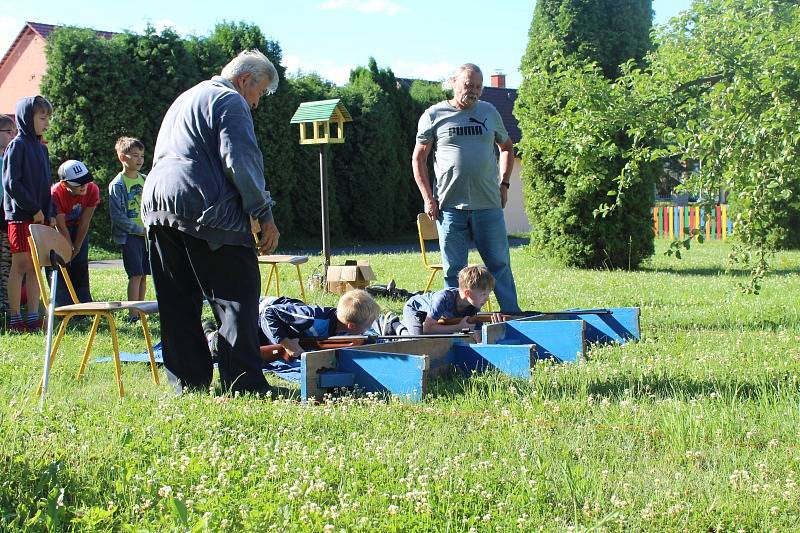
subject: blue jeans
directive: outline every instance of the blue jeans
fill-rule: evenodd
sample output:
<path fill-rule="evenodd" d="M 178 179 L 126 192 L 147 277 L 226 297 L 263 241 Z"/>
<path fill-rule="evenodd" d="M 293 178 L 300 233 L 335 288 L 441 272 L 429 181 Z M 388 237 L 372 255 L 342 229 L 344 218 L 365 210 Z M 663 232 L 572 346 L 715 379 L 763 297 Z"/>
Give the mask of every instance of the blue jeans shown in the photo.
<path fill-rule="evenodd" d="M 502 311 L 511 312 L 519 311 L 516 289 L 511 267 L 508 241 L 503 212 L 501 208 L 477 210 L 466 210 L 451 208 L 441 210 L 437 225 L 444 272 L 444 287 L 458 287 L 458 272 L 467 265 L 470 235 L 472 236 L 483 262 L 495 278 L 495 295 Z"/>

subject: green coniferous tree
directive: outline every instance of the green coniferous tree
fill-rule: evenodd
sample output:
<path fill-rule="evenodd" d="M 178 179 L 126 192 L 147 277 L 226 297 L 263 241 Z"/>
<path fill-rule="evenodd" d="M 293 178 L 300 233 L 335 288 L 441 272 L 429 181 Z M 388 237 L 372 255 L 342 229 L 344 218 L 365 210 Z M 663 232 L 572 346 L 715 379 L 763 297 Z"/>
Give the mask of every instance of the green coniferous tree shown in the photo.
<path fill-rule="evenodd" d="M 649 213 L 653 199 L 653 177 L 657 167 L 646 165 L 631 173 L 625 154 L 639 141 L 628 134 L 633 117 L 624 115 L 624 92 L 613 88 L 613 80 L 643 58 L 650 46 L 651 0 L 539 0 L 536 5 L 527 48 L 521 67 L 523 78 L 515 110 L 523 135 L 520 145 L 523 158 L 522 176 L 526 193 L 526 208 L 532 224 L 532 246 L 570 265 L 586 267 L 626 268 L 635 267 L 653 252 L 653 238 Z M 624 197 L 618 197 L 613 210 L 600 217 L 598 210 L 617 193 L 620 180 L 634 180 L 624 187 Z"/>

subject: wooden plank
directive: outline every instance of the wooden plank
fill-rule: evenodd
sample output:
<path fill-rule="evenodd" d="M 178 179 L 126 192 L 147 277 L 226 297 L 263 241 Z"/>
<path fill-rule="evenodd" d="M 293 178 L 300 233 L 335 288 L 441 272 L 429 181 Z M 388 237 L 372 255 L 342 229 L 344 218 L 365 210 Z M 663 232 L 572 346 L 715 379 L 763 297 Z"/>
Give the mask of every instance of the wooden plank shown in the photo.
<path fill-rule="evenodd" d="M 451 348 L 454 343 L 463 343 L 467 341 L 457 338 L 421 338 L 376 344 L 371 344 L 348 348 L 352 350 L 368 352 L 374 357 L 379 357 L 383 353 L 398 353 L 408 355 L 426 356 L 426 365 L 423 378 L 423 393 L 428 379 L 450 370 L 452 366 L 452 357 Z M 343 371 L 339 362 L 338 354 L 342 348 L 305 352 L 301 358 L 301 397 L 302 401 L 313 400 L 320 401 L 327 390 L 320 386 L 320 374 L 326 371 Z"/>
<path fill-rule="evenodd" d="M 684 236 L 685 218 L 685 210 L 683 206 L 678 206 L 678 233 L 679 239 L 683 240 Z"/>
<path fill-rule="evenodd" d="M 572 320 L 568 319 L 548 320 L 546 318 L 532 317 L 524 320 L 515 320 L 497 324 L 485 324 L 483 328 L 484 337 L 490 343 L 502 345 L 510 345 L 531 344 L 535 345 L 537 359 L 553 359 L 564 362 L 576 362 L 581 358 L 585 357 L 585 332 L 586 322 L 582 320 Z"/>
<path fill-rule="evenodd" d="M 301 401 L 322 401 L 325 390 L 320 387 L 319 378 L 319 374 L 325 370 L 335 370 L 337 361 L 335 349 L 304 352 L 301 358 Z"/>
<path fill-rule="evenodd" d="M 593 343 L 598 342 L 615 342 L 624 343 L 629 340 L 637 340 L 641 339 L 640 320 L 640 307 L 624 307 L 622 308 L 610 308 L 611 314 L 606 315 L 586 314 L 576 313 L 575 317 L 583 320 L 587 323 L 586 334 L 586 340 Z"/>
<path fill-rule="evenodd" d="M 670 240 L 675 239 L 675 212 L 670 206 L 669 209 L 669 223 L 668 227 L 669 231 L 669 236 Z"/>
<path fill-rule="evenodd" d="M 355 376 L 353 373 L 336 371 L 326 371 L 319 373 L 319 387 L 323 389 L 338 388 L 346 388 L 353 387 L 355 383 Z"/>
<path fill-rule="evenodd" d="M 491 369 L 496 369 L 510 376 L 529 379 L 531 370 L 537 358 L 535 346 L 530 344 L 518 345 L 486 344 L 470 344 L 468 345 L 453 345 L 454 358 L 454 365 L 469 375 L 472 371 L 481 372 Z"/>
<path fill-rule="evenodd" d="M 728 234 L 728 224 L 727 209 L 727 205 L 721 205 L 721 235 L 723 240 L 727 240 Z"/>
<path fill-rule="evenodd" d="M 721 220 L 722 218 L 721 213 L 721 209 L 720 205 L 717 205 L 716 208 L 715 227 L 715 231 L 716 239 L 722 239 Z"/>
<path fill-rule="evenodd" d="M 340 372 L 353 373 L 355 386 L 367 392 L 384 392 L 414 401 L 421 400 L 427 389 L 427 373 L 429 358 L 425 355 L 411 355 L 403 353 L 368 351 L 361 349 L 346 348 L 337 351 L 337 367 Z"/>
<path fill-rule="evenodd" d="M 653 224 L 654 236 L 658 237 L 658 226 L 659 228 L 658 219 L 658 209 L 657 207 L 653 207 Z"/>
<path fill-rule="evenodd" d="M 582 320 L 587 323 L 586 332 L 586 340 L 593 343 L 598 342 L 616 342 L 623 343 L 629 340 L 637 340 L 641 339 L 640 318 L 640 307 L 618 307 L 616 308 L 607 308 L 607 313 L 580 312 L 585 310 L 579 309 L 567 310 L 558 314 L 547 314 L 519 319 L 523 321 L 530 320 Z M 575 311 L 573 314 L 568 311 Z"/>

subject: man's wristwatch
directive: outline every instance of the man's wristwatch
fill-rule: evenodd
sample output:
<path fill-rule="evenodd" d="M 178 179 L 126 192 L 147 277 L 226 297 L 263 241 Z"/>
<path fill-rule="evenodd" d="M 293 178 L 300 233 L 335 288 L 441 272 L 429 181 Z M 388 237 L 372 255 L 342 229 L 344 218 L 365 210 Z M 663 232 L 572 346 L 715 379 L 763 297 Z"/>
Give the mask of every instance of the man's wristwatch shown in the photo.
<path fill-rule="evenodd" d="M 500 185 L 501 187 L 510 188 L 510 184 L 509 182 L 501 181 Z"/>

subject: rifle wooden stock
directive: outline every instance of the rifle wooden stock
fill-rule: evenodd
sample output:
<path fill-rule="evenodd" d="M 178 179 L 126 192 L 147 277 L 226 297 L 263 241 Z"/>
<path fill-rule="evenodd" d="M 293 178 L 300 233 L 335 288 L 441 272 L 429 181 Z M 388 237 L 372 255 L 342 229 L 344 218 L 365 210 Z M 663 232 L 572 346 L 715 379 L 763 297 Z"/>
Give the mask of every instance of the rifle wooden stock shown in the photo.
<path fill-rule="evenodd" d="M 368 337 L 362 336 L 337 336 L 339 337 L 316 338 L 305 338 L 297 339 L 301 347 L 305 350 L 318 350 L 344 348 L 362 345 L 368 340 Z M 283 345 L 279 344 L 268 345 L 260 346 L 259 350 L 262 361 L 268 363 L 280 360 L 289 362 L 296 359 L 296 357 L 291 356 Z"/>

